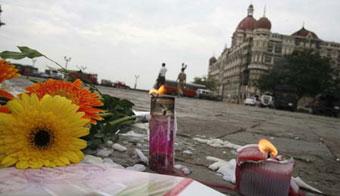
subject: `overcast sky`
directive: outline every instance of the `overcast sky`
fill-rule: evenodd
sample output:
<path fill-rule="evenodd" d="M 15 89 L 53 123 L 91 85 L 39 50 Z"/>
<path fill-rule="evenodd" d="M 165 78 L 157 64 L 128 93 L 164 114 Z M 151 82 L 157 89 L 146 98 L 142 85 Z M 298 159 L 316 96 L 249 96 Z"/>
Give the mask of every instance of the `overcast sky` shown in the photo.
<path fill-rule="evenodd" d="M 240 20 L 245 17 L 247 8 L 251 1 L 243 0 L 122 0 L 0 0 L 3 9 L 2 20 L 7 25 L 0 27 L 0 50 L 15 50 L 17 45 L 24 45 L 37 49 L 53 59 L 64 64 L 64 55 L 72 57 L 69 68 L 76 68 L 76 66 L 86 66 L 89 72 L 98 73 L 100 79 L 105 79 L 125 81 L 129 85 L 134 86 L 134 75 L 140 75 L 138 87 L 148 89 L 152 87 L 162 62 L 166 62 L 168 69 L 167 78 L 176 79 L 182 62 L 188 64 L 187 74 L 190 82 L 196 76 L 202 76 L 207 74 L 208 66 L 208 59 L 213 55 L 218 56 L 225 45 L 230 45 L 232 34 Z M 340 0 L 266 0 L 253 0 L 256 18 L 262 17 L 265 4 L 267 8 L 266 16 L 272 21 L 272 31 L 286 34 L 290 34 L 299 29 L 304 21 L 306 28 L 315 32 L 321 39 L 340 42 L 340 27 L 339 23 L 340 13 Z M 53 65 L 42 59 L 38 59 L 36 66 L 43 70 L 45 65 Z M 25 63 L 32 63 L 26 59 Z"/>

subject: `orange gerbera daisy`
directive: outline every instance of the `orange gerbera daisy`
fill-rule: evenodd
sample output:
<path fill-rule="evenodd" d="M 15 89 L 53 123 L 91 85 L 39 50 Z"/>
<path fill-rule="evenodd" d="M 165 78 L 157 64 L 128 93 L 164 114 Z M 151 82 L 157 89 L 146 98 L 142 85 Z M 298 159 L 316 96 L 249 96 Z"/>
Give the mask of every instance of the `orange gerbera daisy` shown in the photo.
<path fill-rule="evenodd" d="M 6 80 L 19 76 L 18 71 L 15 67 L 7 62 L 7 61 L 0 59 L 0 83 L 4 81 L 5 80 Z"/>
<path fill-rule="evenodd" d="M 37 94 L 39 98 L 43 98 L 42 97 L 47 94 L 52 95 L 57 95 L 65 97 L 71 100 L 75 104 L 79 106 L 79 111 L 85 113 L 84 118 L 89 119 L 91 123 L 95 124 L 97 120 L 101 120 L 102 119 L 99 113 L 103 111 L 95 107 L 104 105 L 100 100 L 98 94 L 92 93 L 88 90 L 84 88 L 82 82 L 78 79 L 72 83 L 60 80 L 50 79 L 42 83 L 36 83 L 26 88 L 29 93 L 33 93 Z"/>

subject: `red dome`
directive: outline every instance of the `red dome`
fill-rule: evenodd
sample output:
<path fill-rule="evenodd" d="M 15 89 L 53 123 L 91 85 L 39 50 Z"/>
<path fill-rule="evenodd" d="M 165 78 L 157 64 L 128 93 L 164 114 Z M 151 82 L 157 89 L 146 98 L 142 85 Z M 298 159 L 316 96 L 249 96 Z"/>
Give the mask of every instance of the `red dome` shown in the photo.
<path fill-rule="evenodd" d="M 256 20 L 252 17 L 254 16 L 249 15 L 243 19 L 239 24 L 237 28 L 237 30 L 252 30 L 254 29 L 256 24 Z"/>
<path fill-rule="evenodd" d="M 319 39 L 317 35 L 313 32 L 308 30 L 303 27 L 300 29 L 300 30 L 292 34 L 292 36 L 294 36 L 305 37 L 310 36 L 314 39 Z"/>
<path fill-rule="evenodd" d="M 259 28 L 266 29 L 270 30 L 271 28 L 271 24 L 270 20 L 266 17 L 261 17 L 256 23 L 255 28 Z"/>

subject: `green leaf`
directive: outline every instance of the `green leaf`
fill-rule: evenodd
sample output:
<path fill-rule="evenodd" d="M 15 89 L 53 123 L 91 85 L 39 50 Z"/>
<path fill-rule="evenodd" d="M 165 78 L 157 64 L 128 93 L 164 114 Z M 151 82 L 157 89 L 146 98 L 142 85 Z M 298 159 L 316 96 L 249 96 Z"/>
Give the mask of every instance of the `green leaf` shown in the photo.
<path fill-rule="evenodd" d="M 0 57 L 3 59 L 22 59 L 26 57 L 26 55 L 20 52 L 6 51 L 4 51 L 0 53 Z"/>
<path fill-rule="evenodd" d="M 43 54 L 38 51 L 34 49 L 32 49 L 26 46 L 17 46 L 18 49 L 27 57 L 32 59 L 33 58 L 44 56 Z"/>

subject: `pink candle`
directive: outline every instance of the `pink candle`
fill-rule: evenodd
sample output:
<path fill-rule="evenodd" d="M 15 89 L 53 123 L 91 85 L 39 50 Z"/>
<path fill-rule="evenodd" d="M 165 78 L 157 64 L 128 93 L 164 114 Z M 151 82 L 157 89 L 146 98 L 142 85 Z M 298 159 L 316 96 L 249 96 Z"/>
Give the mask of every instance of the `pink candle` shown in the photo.
<path fill-rule="evenodd" d="M 257 143 L 252 145 L 248 145 L 238 150 L 237 155 L 236 180 L 237 188 L 242 195 L 250 196 L 288 196 L 290 184 L 290 182 L 294 164 L 294 160 L 279 160 L 276 158 L 270 158 L 270 153 L 265 152 L 261 152 Z"/>
<path fill-rule="evenodd" d="M 174 97 L 166 96 L 157 96 L 151 98 L 151 118 L 149 124 L 150 131 L 149 136 L 149 161 L 150 169 L 159 173 L 170 173 L 173 171 L 174 159 L 174 142 L 176 127 L 175 123 L 174 108 Z"/>

